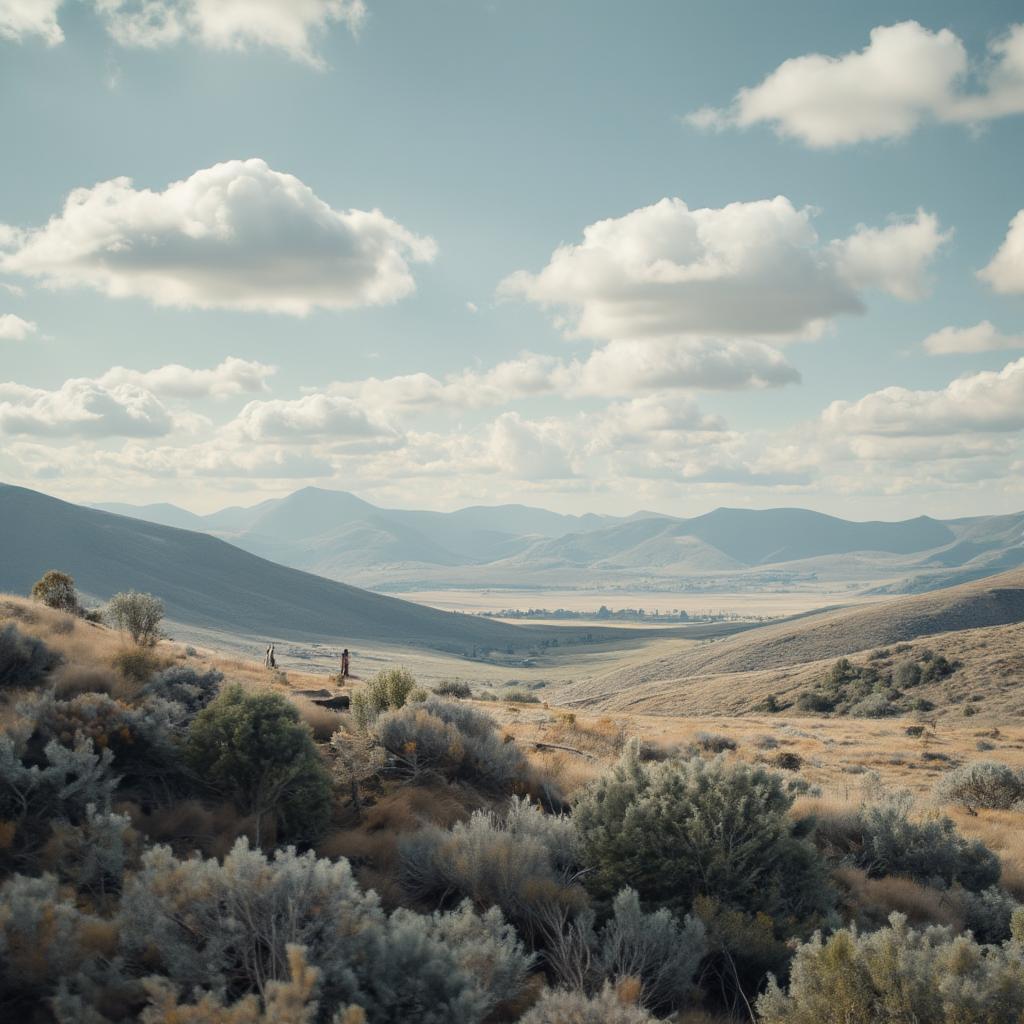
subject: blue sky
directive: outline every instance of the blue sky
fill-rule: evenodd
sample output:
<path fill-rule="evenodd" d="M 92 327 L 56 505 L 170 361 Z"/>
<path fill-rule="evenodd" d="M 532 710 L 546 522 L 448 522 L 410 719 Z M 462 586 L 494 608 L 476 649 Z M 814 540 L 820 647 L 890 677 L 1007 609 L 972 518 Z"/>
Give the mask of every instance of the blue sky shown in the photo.
<path fill-rule="evenodd" d="M 514 500 L 574 511 L 698 513 L 719 505 L 802 505 L 859 518 L 968 514 L 1024 508 L 1024 219 L 1009 227 L 1024 203 L 1024 32 L 1017 4 L 672 3 L 264 0 L 257 15 L 225 0 L 158 0 L 140 22 L 140 4 L 118 0 L 0 0 L 0 471 L 0 477 L 76 500 L 172 501 L 199 510 L 281 494 L 307 483 L 344 488 L 384 504 L 431 507 Z"/>

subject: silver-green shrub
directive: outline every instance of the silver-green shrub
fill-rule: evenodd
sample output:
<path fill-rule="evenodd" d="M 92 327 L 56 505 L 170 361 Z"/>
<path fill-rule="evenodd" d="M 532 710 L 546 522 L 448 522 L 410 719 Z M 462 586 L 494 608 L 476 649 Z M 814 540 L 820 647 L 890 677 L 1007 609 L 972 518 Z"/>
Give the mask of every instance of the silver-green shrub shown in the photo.
<path fill-rule="evenodd" d="M 41 761 L 31 755 L 25 730 L 11 728 L 0 735 L 0 820 L 4 823 L 5 841 L 0 852 L 0 864 L 6 861 L 16 865 L 26 862 L 50 837 L 55 824 L 81 825 L 87 818 L 91 807 L 105 813 L 109 810 L 112 795 L 119 779 L 113 774 L 113 755 L 108 749 L 97 754 L 91 740 L 78 737 L 71 748 L 52 740 L 45 745 Z"/>
<path fill-rule="evenodd" d="M 810 843 L 798 835 L 788 813 L 793 801 L 781 777 L 760 767 L 718 759 L 641 763 L 636 743 L 631 741 L 618 764 L 592 784 L 577 801 L 573 816 L 578 832 L 587 888 L 598 898 L 610 901 L 623 886 L 635 888 L 642 903 L 686 914 L 697 897 L 708 897 L 742 910 L 805 923 L 815 921 L 832 909 L 833 897 L 823 863 Z"/>
<path fill-rule="evenodd" d="M 917 820 L 911 817 L 913 799 L 910 793 L 902 792 L 861 806 L 857 815 L 849 852 L 853 862 L 870 876 L 905 875 L 923 883 L 947 886 L 957 883 L 972 891 L 986 889 L 998 882 L 1000 875 L 999 858 L 979 840 L 970 840 L 961 835 L 950 818 L 940 817 Z"/>
<path fill-rule="evenodd" d="M 565 941 L 553 941 L 551 961 L 561 980 L 569 987 L 595 992 L 608 984 L 617 985 L 625 979 L 632 979 L 639 984 L 639 1002 L 653 1012 L 668 1012 L 685 1005 L 694 992 L 693 980 L 699 965 L 707 950 L 704 925 L 698 918 L 688 915 L 681 923 L 665 908 L 644 914 L 636 892 L 625 888 L 614 898 L 611 915 L 598 932 L 594 930 L 593 911 L 585 912 L 567 926 Z"/>
<path fill-rule="evenodd" d="M 468 782 L 478 788 L 501 793 L 510 793 L 525 782 L 529 767 L 526 757 L 516 744 L 503 742 L 493 718 L 467 705 L 452 701 L 430 698 L 422 703 L 414 704 L 380 715 L 370 730 L 392 759 L 392 771 L 402 777 L 413 779 L 431 774 L 451 780 L 457 779 Z"/>
<path fill-rule="evenodd" d="M 467 898 L 479 908 L 498 906 L 506 916 L 532 937 L 550 927 L 563 911 L 571 916 L 586 905 L 585 895 L 576 880 L 578 862 L 573 825 L 569 818 L 544 813 L 538 806 L 520 798 L 512 798 L 504 814 L 486 811 L 475 811 L 468 821 L 457 823 L 449 830 L 430 825 L 399 840 L 400 878 L 406 893 L 417 900 L 436 901 L 446 897 Z"/>
<path fill-rule="evenodd" d="M 22 633 L 14 623 L 9 623 L 0 630 L 0 688 L 23 688 L 37 684 L 62 661 L 60 654 L 47 646 L 41 639 Z"/>
<path fill-rule="evenodd" d="M 0 1006 L 15 1019 L 29 1020 L 62 986 L 66 991 L 88 985 L 90 979 L 105 976 L 110 990 L 116 987 L 115 976 L 120 965 L 115 956 L 116 928 L 101 918 L 80 910 L 61 890 L 57 877 L 48 874 L 41 877 L 12 876 L 0 886 Z M 81 1020 L 103 1019 L 82 1015 Z"/>
<path fill-rule="evenodd" d="M 182 705 L 189 713 L 194 714 L 206 707 L 217 695 L 224 677 L 222 673 L 213 668 L 201 673 L 189 666 L 175 665 L 167 668 L 152 677 L 143 688 L 143 694 L 160 698 Z"/>
<path fill-rule="evenodd" d="M 365 729 L 372 725 L 379 715 L 390 710 L 396 710 L 404 706 L 416 685 L 415 679 L 409 671 L 401 666 L 379 672 L 361 689 L 352 694 L 350 709 L 353 719 L 358 727 Z"/>
<path fill-rule="evenodd" d="M 1024 912 L 1018 912 L 1014 923 L 1015 938 L 1001 946 L 981 946 L 968 936 L 957 936 L 948 928 L 933 927 L 919 932 L 908 927 L 904 915 L 892 914 L 889 927 L 862 936 L 854 929 L 841 929 L 825 940 L 818 934 L 798 949 L 793 962 L 788 991 L 783 991 L 773 979 L 757 1006 L 763 1024 L 852 1024 L 1019 1024 L 1024 1010 Z"/>
<path fill-rule="evenodd" d="M 977 941 L 983 943 L 1001 943 L 1010 937 L 1013 918 L 1022 905 L 1008 892 L 996 885 L 978 892 L 965 891 L 962 895 L 962 903 L 966 927 L 971 931 Z"/>
<path fill-rule="evenodd" d="M 990 760 L 982 760 L 955 768 L 940 779 L 935 790 L 937 798 L 945 802 L 954 803 L 966 806 L 999 809 L 1008 809 L 1024 800 L 1024 771 L 1012 768 L 1004 763 Z"/>
<path fill-rule="evenodd" d="M 623 1000 L 612 986 L 606 986 L 597 996 L 589 996 L 577 990 L 547 990 L 537 1003 L 520 1020 L 520 1024 L 656 1024 L 656 1019 L 640 1006 Z"/>
<path fill-rule="evenodd" d="M 122 942 L 129 957 L 157 956 L 160 972 L 184 990 L 212 991 L 234 999 L 250 991 L 265 995 L 268 983 L 288 978 L 288 945 L 304 946 L 310 963 L 321 972 L 321 1003 L 328 1008 L 353 1003 L 365 1008 L 370 1024 L 415 1020 L 428 1024 L 477 1024 L 496 1003 L 515 993 L 531 962 L 514 933 L 498 914 L 474 921 L 471 909 L 462 907 L 453 915 L 420 915 L 404 910 L 386 915 L 375 893 L 361 890 L 344 858 L 334 862 L 285 848 L 270 859 L 241 839 L 223 862 L 198 858 L 178 860 L 167 847 L 156 847 L 144 854 L 141 870 L 127 883 L 122 903 Z"/>
<path fill-rule="evenodd" d="M 163 620 L 165 608 L 162 601 L 151 594 L 130 591 L 116 594 L 110 599 L 104 613 L 106 618 L 119 629 L 129 634 L 135 643 L 144 646 L 152 646 L 160 637 L 160 624 Z"/>

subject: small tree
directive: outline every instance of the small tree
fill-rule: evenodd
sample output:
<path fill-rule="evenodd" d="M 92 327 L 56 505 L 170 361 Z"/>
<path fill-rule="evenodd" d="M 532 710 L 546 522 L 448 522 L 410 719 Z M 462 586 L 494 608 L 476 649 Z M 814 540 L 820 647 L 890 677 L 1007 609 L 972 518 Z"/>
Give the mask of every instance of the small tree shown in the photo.
<path fill-rule="evenodd" d="M 162 601 L 151 594 L 130 591 L 120 593 L 112 597 L 107 607 L 107 615 L 119 629 L 128 633 L 136 644 L 148 646 L 155 644 L 160 635 L 159 627 L 164 615 L 164 606 Z"/>
<path fill-rule="evenodd" d="M 401 666 L 379 672 L 360 690 L 352 695 L 351 710 L 353 719 L 359 728 L 366 729 L 384 712 L 398 709 L 404 706 L 416 685 L 415 679 L 409 671 Z"/>
<path fill-rule="evenodd" d="M 188 766 L 209 788 L 233 801 L 240 812 L 256 817 L 256 842 L 260 843 L 267 819 L 273 819 L 287 838 L 312 839 L 321 832 L 330 815 L 331 783 L 328 770 L 314 742 L 308 726 L 301 722 L 297 709 L 286 698 L 271 692 L 246 693 L 239 685 L 224 688 L 218 697 L 195 717 L 189 729 L 184 751 Z"/>
<path fill-rule="evenodd" d="M 34 584 L 31 593 L 33 599 L 46 605 L 51 608 L 73 614 L 80 614 L 81 608 L 73 579 L 69 574 L 55 570 L 49 570 Z"/>
<path fill-rule="evenodd" d="M 375 738 L 367 731 L 344 726 L 334 733 L 330 741 L 330 748 L 333 755 L 333 772 L 338 784 L 349 793 L 352 805 L 358 818 L 362 818 L 362 786 L 377 777 L 386 764 L 386 754 Z"/>

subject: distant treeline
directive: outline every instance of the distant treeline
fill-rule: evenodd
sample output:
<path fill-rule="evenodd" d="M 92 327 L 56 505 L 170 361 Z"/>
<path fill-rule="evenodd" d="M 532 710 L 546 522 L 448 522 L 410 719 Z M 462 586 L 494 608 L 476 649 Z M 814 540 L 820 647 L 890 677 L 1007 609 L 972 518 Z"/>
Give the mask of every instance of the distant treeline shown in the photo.
<path fill-rule="evenodd" d="M 585 621 L 619 621 L 665 623 L 743 621 L 767 621 L 772 616 L 741 615 L 737 613 L 721 611 L 715 612 L 705 611 L 692 614 L 679 608 L 663 612 L 657 609 L 650 613 L 641 608 L 631 608 L 611 609 L 603 605 L 596 611 L 582 611 L 562 608 L 552 609 L 543 608 L 517 609 L 508 609 L 480 612 L 480 616 L 507 619 L 555 619 Z"/>

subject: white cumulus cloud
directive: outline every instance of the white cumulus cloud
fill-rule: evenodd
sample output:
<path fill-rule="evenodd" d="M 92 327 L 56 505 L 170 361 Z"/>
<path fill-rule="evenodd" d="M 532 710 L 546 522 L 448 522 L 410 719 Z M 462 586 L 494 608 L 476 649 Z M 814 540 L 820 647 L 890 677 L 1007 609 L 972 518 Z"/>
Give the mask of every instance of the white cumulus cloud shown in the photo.
<path fill-rule="evenodd" d="M 1001 332 L 989 320 L 984 320 L 975 325 L 962 328 L 947 326 L 927 336 L 922 343 L 923 348 L 931 355 L 954 354 L 966 354 L 1009 349 L 1024 348 L 1024 335 L 1011 335 Z"/>
<path fill-rule="evenodd" d="M 832 243 L 840 271 L 851 283 L 860 288 L 875 287 L 903 300 L 910 301 L 922 298 L 929 292 L 926 271 L 939 248 L 952 238 L 953 229 L 943 232 L 935 215 L 918 210 L 915 218 L 896 219 L 884 228 L 872 228 L 862 225 L 848 238 Z"/>
<path fill-rule="evenodd" d="M 315 45 L 333 24 L 342 24 L 355 34 L 367 16 L 364 0 L 93 0 L 92 6 L 103 21 L 111 37 L 121 46 L 152 49 L 185 41 L 214 50 L 246 51 L 256 47 L 282 50 L 292 58 L 321 69 L 325 64 Z M 47 44 L 56 45 L 65 39 L 57 17 L 64 0 L 0 0 L 0 37 L 19 42 L 40 35 Z"/>
<path fill-rule="evenodd" d="M 41 37 L 46 44 L 51 46 L 59 44 L 65 38 L 57 20 L 57 12 L 63 0 L 0 0 L 0 38 L 20 42 L 32 37 Z"/>
<path fill-rule="evenodd" d="M 162 306 L 235 309 L 304 315 L 314 308 L 343 309 L 392 303 L 416 290 L 409 263 L 432 261 L 437 251 L 433 239 L 417 236 L 379 211 L 334 210 L 298 178 L 272 170 L 262 159 L 223 162 L 172 184 L 161 192 L 134 188 L 129 178 L 118 178 L 71 192 L 62 211 L 40 229 L 6 232 L 8 251 L 0 257 L 0 269 L 36 278 L 53 287 L 86 286 L 113 297 L 142 297 Z"/>
<path fill-rule="evenodd" d="M 862 289 L 876 286 L 904 298 L 919 296 L 924 288 L 924 271 L 948 234 L 941 231 L 936 217 L 919 210 L 915 219 L 895 222 L 879 230 L 860 226 L 852 237 L 822 245 L 812 225 L 812 210 L 795 208 L 789 199 L 779 195 L 773 199 L 729 204 L 721 208 L 690 209 L 681 198 L 666 198 L 653 205 L 586 226 L 581 244 L 559 246 L 540 273 L 519 271 L 504 280 L 498 291 L 507 296 L 520 296 L 559 313 L 557 322 L 573 335 L 602 339 L 621 339 L 684 334 L 792 337 L 816 336 L 826 321 L 840 314 L 863 312 Z"/>
<path fill-rule="evenodd" d="M 855 402 L 837 401 L 830 404 L 823 413 L 823 421 L 827 427 L 848 435 L 857 434 L 900 436 L 952 435 L 959 433 L 1009 432 L 1024 429 L 1024 357 L 1008 364 L 1000 371 L 985 371 L 958 378 L 941 390 L 914 390 L 903 387 L 889 387 L 869 394 Z"/>
<path fill-rule="evenodd" d="M 36 323 L 22 318 L 14 314 L 0 314 L 0 340 L 6 340 L 21 341 L 36 333 L 38 328 Z"/>
<path fill-rule="evenodd" d="M 0 383 L 0 433 L 57 437 L 85 436 L 94 438 L 115 436 L 134 437 L 157 437 L 168 433 L 176 426 L 173 416 L 151 392 L 131 384 L 121 384 L 108 387 L 88 378 L 72 378 L 55 390 L 38 389 L 11 383 Z"/>
<path fill-rule="evenodd" d="M 97 381 L 107 387 L 127 384 L 146 389 L 156 394 L 178 398 L 222 398 L 245 393 L 258 393 L 268 390 L 267 381 L 276 371 L 277 367 L 229 356 L 212 369 L 194 369 L 178 364 L 169 364 L 150 371 L 140 371 L 117 366 L 104 373 Z"/>
<path fill-rule="evenodd" d="M 285 441 L 304 442 L 313 440 L 354 441 L 393 436 L 396 431 L 378 416 L 369 412 L 359 403 L 347 397 L 323 394 L 311 394 L 298 399 L 289 400 L 279 399 L 249 402 L 228 427 L 239 435 L 254 441 Z"/>
<path fill-rule="evenodd" d="M 836 57 L 815 53 L 788 59 L 756 86 L 740 89 L 729 108 L 702 108 L 686 118 L 694 127 L 715 129 L 770 124 L 780 136 L 794 138 L 813 148 L 828 148 L 861 142 L 905 137 L 927 121 L 975 123 L 1024 112 L 1024 25 L 1012 25 L 1007 34 L 991 43 L 988 56 L 972 82 L 967 52 L 961 40 L 948 28 L 933 32 L 914 21 L 873 28 L 866 48 Z"/>
<path fill-rule="evenodd" d="M 990 263 L 978 273 L 979 277 L 990 285 L 994 291 L 1004 294 L 1017 294 L 1024 293 L 1024 208 L 1011 220 L 1006 237 Z"/>

